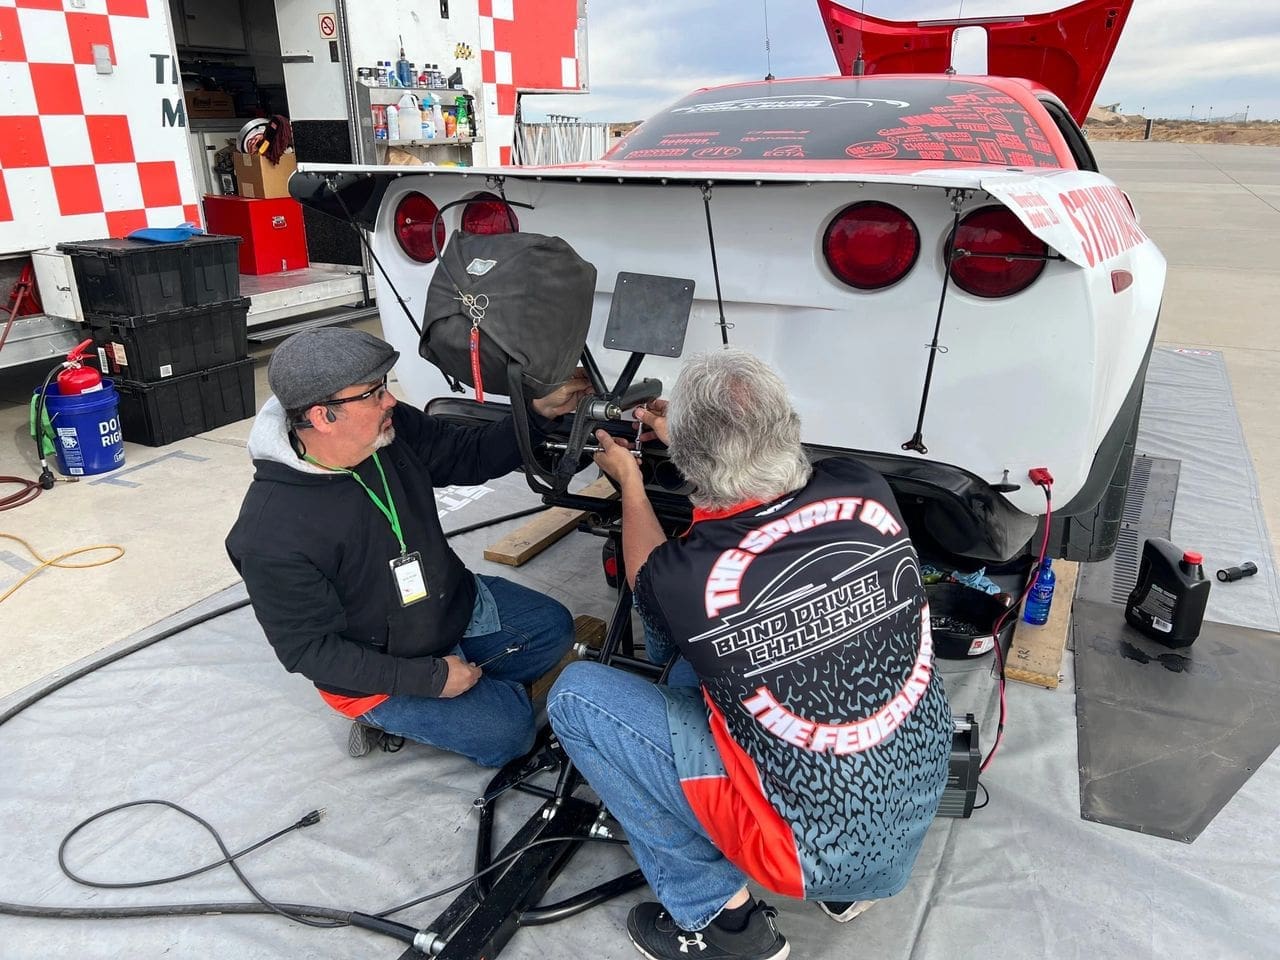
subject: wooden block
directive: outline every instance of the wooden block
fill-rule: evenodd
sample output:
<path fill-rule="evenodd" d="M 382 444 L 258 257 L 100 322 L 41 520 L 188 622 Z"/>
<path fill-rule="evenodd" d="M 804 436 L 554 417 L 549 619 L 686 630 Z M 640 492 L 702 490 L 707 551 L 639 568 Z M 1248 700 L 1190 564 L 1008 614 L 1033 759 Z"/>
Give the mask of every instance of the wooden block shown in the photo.
<path fill-rule="evenodd" d="M 1057 579 L 1049 618 L 1045 625 L 1029 625 L 1019 616 L 1008 654 L 1005 673 L 1007 678 L 1052 689 L 1059 686 L 1061 664 L 1070 625 L 1070 613 L 1076 585 L 1078 564 L 1070 561 L 1055 561 L 1053 569 Z"/>
<path fill-rule="evenodd" d="M 606 626 L 605 622 L 598 618 L 586 615 L 580 615 L 574 619 L 574 644 L 583 643 L 595 649 L 600 649 L 604 641 Z M 535 700 L 545 699 L 546 694 L 563 669 L 579 658 L 574 651 L 570 649 L 555 667 L 533 684 L 532 697 Z"/>
<path fill-rule="evenodd" d="M 485 549 L 483 556 L 487 560 L 513 566 L 519 566 L 538 554 L 573 530 L 585 515 L 584 511 L 561 507 L 554 507 L 533 517 L 530 521 Z M 612 499 L 617 498 L 617 492 L 608 477 L 601 477 L 576 493 L 582 496 Z"/>

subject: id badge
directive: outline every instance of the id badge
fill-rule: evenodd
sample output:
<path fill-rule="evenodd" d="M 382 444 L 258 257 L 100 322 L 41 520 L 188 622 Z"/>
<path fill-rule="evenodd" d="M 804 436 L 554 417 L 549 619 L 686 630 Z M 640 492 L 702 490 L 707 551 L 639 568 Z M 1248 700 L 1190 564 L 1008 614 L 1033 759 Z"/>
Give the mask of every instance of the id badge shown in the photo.
<path fill-rule="evenodd" d="M 422 569 L 421 556 L 417 551 L 391 560 L 389 564 L 395 581 L 402 606 L 408 606 L 430 596 Z"/>

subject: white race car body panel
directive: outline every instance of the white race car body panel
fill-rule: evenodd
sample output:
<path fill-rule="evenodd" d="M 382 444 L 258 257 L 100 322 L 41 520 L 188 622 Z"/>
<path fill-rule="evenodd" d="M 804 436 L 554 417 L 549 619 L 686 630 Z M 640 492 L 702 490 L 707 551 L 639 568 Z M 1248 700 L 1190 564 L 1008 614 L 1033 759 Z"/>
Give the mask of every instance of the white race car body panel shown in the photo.
<path fill-rule="evenodd" d="M 302 165 L 299 175 L 364 174 L 389 181 L 372 238 L 373 249 L 391 281 L 374 271 L 385 335 L 403 355 L 395 371 L 410 401 L 419 406 L 450 391 L 441 372 L 418 355 L 418 337 L 390 285 L 420 321 L 434 265 L 416 262 L 403 252 L 391 227 L 396 204 L 408 192 L 422 192 L 438 206 L 489 190 L 501 181 L 506 198 L 534 206 L 517 210 L 521 231 L 560 235 L 597 268 L 599 281 L 588 344 L 608 379 L 616 377 L 627 357 L 601 344 L 618 271 L 691 278 L 697 284 L 683 355 L 720 348 L 723 342 L 701 185 L 711 185 L 710 207 L 728 343 L 755 353 L 777 368 L 790 387 L 808 444 L 921 458 L 901 447 L 914 434 L 945 274 L 945 250 L 959 189 L 961 214 L 992 204 L 1005 204 L 1058 255 L 1028 289 L 1003 299 L 982 299 L 947 283 L 937 356 L 923 422 L 927 459 L 961 468 L 992 485 L 1007 477 L 1022 487 L 1004 496 L 1026 515 L 1044 513 L 1044 495 L 1026 480 L 1029 468 L 1047 467 L 1054 476 L 1054 502 L 1067 504 L 1089 478 L 1096 454 L 1141 369 L 1154 332 L 1165 275 L 1165 259 L 1138 227 L 1119 188 L 1098 173 L 1040 168 L 1029 172 L 971 165 L 868 175 L 791 171 L 756 173 L 720 169 L 664 171 L 606 168 L 377 168 Z M 821 249 L 824 230 L 839 210 L 859 200 L 883 200 L 907 213 L 920 231 L 921 253 L 909 273 L 892 287 L 870 292 L 847 287 L 830 272 Z M 649 356 L 638 374 L 673 383 L 681 360 Z M 449 232 L 457 228 L 463 206 L 444 213 Z"/>

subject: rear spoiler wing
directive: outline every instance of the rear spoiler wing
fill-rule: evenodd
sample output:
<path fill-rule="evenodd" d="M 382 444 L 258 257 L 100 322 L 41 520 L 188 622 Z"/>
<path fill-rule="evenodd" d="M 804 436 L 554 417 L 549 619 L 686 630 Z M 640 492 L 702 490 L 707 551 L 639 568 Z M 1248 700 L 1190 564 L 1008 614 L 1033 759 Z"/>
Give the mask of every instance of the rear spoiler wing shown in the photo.
<path fill-rule="evenodd" d="M 710 171 L 622 171 L 617 168 L 559 167 L 423 168 L 407 174 L 404 166 L 301 164 L 289 183 L 290 195 L 306 206 L 372 231 L 386 190 L 395 181 L 408 178 L 461 178 L 474 184 L 462 189 L 491 190 L 495 182 L 510 184 L 528 181 L 545 183 L 595 181 L 660 185 L 670 188 L 707 185 L 801 185 L 822 182 L 906 184 L 942 190 L 982 191 L 1014 212 L 1031 232 L 1075 265 L 1088 268 L 1118 252 L 1147 241 L 1122 191 L 1103 175 L 1084 171 L 996 172 L 973 167 L 937 168 L 910 174 L 861 173 L 853 179 L 847 174 Z"/>
<path fill-rule="evenodd" d="M 967 26 L 985 29 L 988 38 L 987 75 L 1035 81 L 1059 97 L 1077 123 L 1083 124 L 1117 45 L 1134 0 L 1088 0 L 1045 14 L 920 21 L 893 21 L 865 15 L 832 0 L 816 0 L 842 75 L 867 75 L 888 73 L 939 74 L 951 71 L 952 38 L 956 30 Z"/>

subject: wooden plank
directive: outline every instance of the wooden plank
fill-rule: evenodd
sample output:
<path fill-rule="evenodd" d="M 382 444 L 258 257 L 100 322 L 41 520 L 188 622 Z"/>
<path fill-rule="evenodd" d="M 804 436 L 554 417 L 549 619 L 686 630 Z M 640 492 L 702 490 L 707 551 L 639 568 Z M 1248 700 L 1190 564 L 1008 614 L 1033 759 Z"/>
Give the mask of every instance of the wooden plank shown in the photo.
<path fill-rule="evenodd" d="M 483 556 L 486 560 L 513 566 L 520 566 L 572 531 L 587 512 L 563 507 L 554 507 L 535 516 L 528 522 L 485 549 Z M 608 477 L 601 477 L 576 493 L 582 496 L 612 499 L 617 498 L 617 492 Z"/>
<path fill-rule="evenodd" d="M 574 644 L 583 643 L 595 649 L 600 649 L 604 641 L 606 626 L 605 622 L 598 618 L 586 615 L 580 615 L 574 619 Z M 546 694 L 565 666 L 579 658 L 572 648 L 553 669 L 533 683 L 531 696 L 536 702 L 545 699 Z"/>
<path fill-rule="evenodd" d="M 1052 689 L 1057 688 L 1060 682 L 1060 668 L 1070 626 L 1070 613 L 1076 587 L 1078 564 L 1073 561 L 1054 561 L 1053 569 L 1056 576 L 1056 584 L 1048 621 L 1043 625 L 1031 625 L 1019 617 L 1008 654 L 1005 673 L 1007 678 Z"/>

